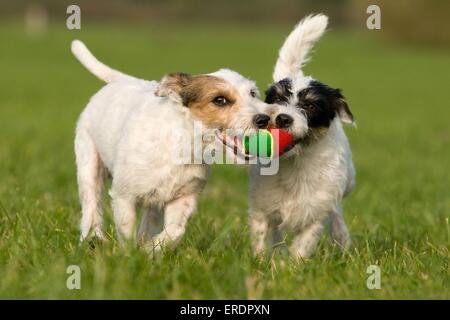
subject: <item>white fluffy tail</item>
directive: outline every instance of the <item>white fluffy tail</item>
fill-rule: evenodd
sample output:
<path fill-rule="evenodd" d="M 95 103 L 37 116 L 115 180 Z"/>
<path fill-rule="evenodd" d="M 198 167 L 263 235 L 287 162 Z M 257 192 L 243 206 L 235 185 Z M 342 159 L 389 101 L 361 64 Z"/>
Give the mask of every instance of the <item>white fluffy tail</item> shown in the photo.
<path fill-rule="evenodd" d="M 301 68 L 308 59 L 308 54 L 313 46 L 324 33 L 328 23 L 328 17 L 322 14 L 310 15 L 301 20 L 287 38 L 284 43 L 279 52 L 279 56 L 273 74 L 273 80 L 278 81 L 288 77 L 292 77 L 301 73 Z"/>
<path fill-rule="evenodd" d="M 119 71 L 113 69 L 104 64 L 96 59 L 93 55 L 84 44 L 84 43 L 78 40 L 73 40 L 71 46 L 71 50 L 77 59 L 81 62 L 83 66 L 100 79 L 105 82 L 108 83 L 121 80 L 136 80 L 137 78 L 127 75 Z"/>

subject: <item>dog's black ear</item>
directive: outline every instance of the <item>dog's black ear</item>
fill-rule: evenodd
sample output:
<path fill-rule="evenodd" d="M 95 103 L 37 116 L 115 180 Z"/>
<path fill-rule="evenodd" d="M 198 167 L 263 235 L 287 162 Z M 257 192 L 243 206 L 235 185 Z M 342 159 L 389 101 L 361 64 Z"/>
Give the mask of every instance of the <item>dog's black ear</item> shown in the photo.
<path fill-rule="evenodd" d="M 176 102 L 183 103 L 182 93 L 183 89 L 191 83 L 193 79 L 192 75 L 185 73 L 170 73 L 163 78 L 160 82 L 155 92 L 155 95 L 161 97 L 167 97 L 171 99 Z"/>
<path fill-rule="evenodd" d="M 336 110 L 337 113 L 343 123 L 354 124 L 354 118 L 343 95 L 342 94 L 340 89 L 336 89 L 335 92 L 335 98 L 334 102 Z"/>

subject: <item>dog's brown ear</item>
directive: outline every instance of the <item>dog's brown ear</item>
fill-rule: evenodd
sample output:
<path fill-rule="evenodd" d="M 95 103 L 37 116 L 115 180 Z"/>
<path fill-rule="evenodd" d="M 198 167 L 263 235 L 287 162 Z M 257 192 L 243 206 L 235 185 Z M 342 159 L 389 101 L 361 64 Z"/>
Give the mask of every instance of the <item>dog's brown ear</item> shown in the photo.
<path fill-rule="evenodd" d="M 335 101 L 336 111 L 338 115 L 343 123 L 354 124 L 354 119 L 353 114 L 352 114 L 344 97 L 339 89 L 336 89 L 336 96 L 337 94 Z"/>
<path fill-rule="evenodd" d="M 182 93 L 183 89 L 191 83 L 193 76 L 189 74 L 185 73 L 170 73 L 163 78 L 160 82 L 157 88 L 156 87 L 155 95 L 161 97 L 168 97 L 176 102 L 183 103 Z"/>

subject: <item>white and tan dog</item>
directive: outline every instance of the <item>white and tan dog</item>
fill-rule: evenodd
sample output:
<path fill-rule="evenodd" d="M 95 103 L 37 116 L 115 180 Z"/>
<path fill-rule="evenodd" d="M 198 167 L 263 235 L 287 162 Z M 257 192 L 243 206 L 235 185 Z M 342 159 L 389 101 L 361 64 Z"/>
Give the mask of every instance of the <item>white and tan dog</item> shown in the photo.
<path fill-rule="evenodd" d="M 291 254 L 297 257 L 308 257 L 314 252 L 324 226 L 329 220 L 332 239 L 342 248 L 349 248 L 350 238 L 342 213 L 341 200 L 354 188 L 355 176 L 350 147 L 341 123 L 353 123 L 353 117 L 339 89 L 334 89 L 310 77 L 304 76 L 301 69 L 311 48 L 325 31 L 328 20 L 324 15 L 308 16 L 299 23 L 286 40 L 280 51 L 273 75 L 274 84 L 266 91 L 266 103 L 273 104 L 267 111 L 271 116 L 271 125 L 289 131 L 293 134 L 296 146 L 280 158 L 278 174 L 271 176 L 260 175 L 257 164 L 251 167 L 250 174 L 250 228 L 254 252 L 258 254 L 264 251 L 268 231 L 272 229 L 275 243 L 283 239 L 282 230 L 290 230 L 295 234 L 290 248 Z"/>
<path fill-rule="evenodd" d="M 220 140 L 235 152 L 242 152 L 241 145 L 236 143 L 239 139 L 229 139 L 225 134 L 225 129 L 234 129 L 243 133 L 267 126 L 270 117 L 260 112 L 268 105 L 258 99 L 258 92 L 254 83 L 234 71 L 223 69 L 210 74 L 194 75 L 175 73 L 165 76 L 161 82 L 140 80 L 112 69 L 98 61 L 81 42 L 76 40 L 72 44 L 72 52 L 88 70 L 108 84 L 93 96 L 79 118 L 76 130 L 75 147 L 79 193 L 82 208 L 81 239 L 87 238 L 91 233 L 99 238 L 104 239 L 101 199 L 105 177 L 112 176 L 111 196 L 115 223 L 120 239 L 129 239 L 134 237 L 137 205 L 147 209 L 137 238 L 152 238 L 148 245 L 149 249 L 160 249 L 162 245 L 176 243 L 184 233 L 188 219 L 196 209 L 197 197 L 204 187 L 210 167 L 199 158 L 188 164 L 179 164 L 174 157 L 172 136 L 178 131 L 194 135 L 194 121 L 200 121 L 207 130 L 218 129 Z M 164 228 L 159 234 L 157 225 L 164 214 Z M 204 135 L 204 131 L 196 133 Z"/>

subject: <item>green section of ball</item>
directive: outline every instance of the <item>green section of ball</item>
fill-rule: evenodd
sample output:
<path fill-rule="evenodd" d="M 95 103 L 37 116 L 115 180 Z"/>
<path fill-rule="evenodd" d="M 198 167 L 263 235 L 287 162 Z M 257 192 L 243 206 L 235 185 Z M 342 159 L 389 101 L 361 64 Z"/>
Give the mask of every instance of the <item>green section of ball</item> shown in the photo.
<path fill-rule="evenodd" d="M 256 134 L 244 137 L 243 145 L 246 153 L 252 155 L 260 157 L 271 158 L 273 154 L 273 139 L 272 135 L 269 131 L 265 130 L 259 130 Z"/>

